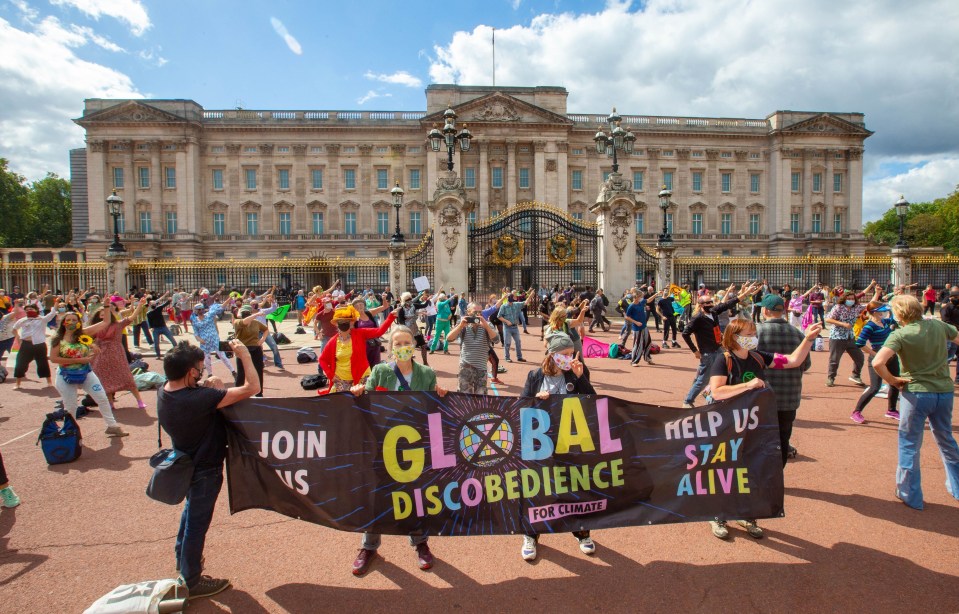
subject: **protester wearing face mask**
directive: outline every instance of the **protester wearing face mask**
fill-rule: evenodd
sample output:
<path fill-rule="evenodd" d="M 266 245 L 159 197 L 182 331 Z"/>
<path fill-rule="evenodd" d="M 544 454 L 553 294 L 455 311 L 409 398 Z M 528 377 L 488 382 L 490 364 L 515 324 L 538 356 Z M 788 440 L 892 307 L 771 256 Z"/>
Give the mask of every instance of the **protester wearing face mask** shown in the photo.
<path fill-rule="evenodd" d="M 19 319 L 27 317 L 22 307 L 19 303 L 14 303 L 9 313 L 7 313 L 0 318 L 0 365 L 2 365 L 5 354 L 12 349 L 15 338 L 14 325 Z"/>
<path fill-rule="evenodd" d="M 423 292 L 418 293 L 415 297 L 409 292 L 403 292 L 400 297 L 397 313 L 396 324 L 408 327 L 413 331 L 415 343 L 421 354 L 421 358 L 424 365 L 428 365 L 428 345 L 417 323 L 418 311 L 426 309 L 428 302 L 420 300 L 423 295 Z"/>
<path fill-rule="evenodd" d="M 468 303 L 466 310 L 466 315 L 450 332 L 449 337 L 451 341 L 462 335 L 463 341 L 460 355 L 458 381 L 458 391 L 473 394 L 485 395 L 487 391 L 487 370 L 486 366 L 489 356 L 491 345 L 498 337 L 496 330 L 484 319 L 475 303 Z"/>
<path fill-rule="evenodd" d="M 856 340 L 856 345 L 861 348 L 867 356 L 872 357 L 880 350 L 891 333 L 893 321 L 890 311 L 889 306 L 878 301 L 871 301 L 866 308 L 869 319 L 864 325 Z M 870 379 L 870 386 L 862 393 L 850 417 L 854 422 L 861 424 L 866 422 L 862 412 L 879 390 L 882 384 L 882 380 L 870 362 L 868 368 Z M 886 417 L 898 420 L 900 416 L 897 407 L 899 396 L 899 390 L 894 387 L 890 387 L 888 392 Z M 887 368 L 891 374 L 898 377 L 900 373 L 898 357 L 893 356 L 887 363 Z"/>
<path fill-rule="evenodd" d="M 866 308 L 866 304 L 859 304 L 855 293 L 851 291 L 845 291 L 839 303 L 829 311 L 825 318 L 825 322 L 832 325 L 829 336 L 829 360 L 827 374 L 826 387 L 834 387 L 840 360 L 844 353 L 848 354 L 854 363 L 852 376 L 848 380 L 859 386 L 865 387 L 866 385 L 861 378 L 861 371 L 864 365 L 864 358 L 861 350 L 856 345 L 853 327 L 857 319 Z M 878 300 L 881 294 L 878 289 L 873 300 Z M 874 284 L 869 287 L 867 291 L 873 288 Z"/>
<path fill-rule="evenodd" d="M 396 319 L 396 311 L 391 312 L 383 324 L 376 328 L 353 328 L 360 314 L 350 305 L 336 308 L 331 321 L 336 325 L 338 333 L 335 339 L 326 345 L 321 352 L 319 359 L 319 366 L 330 382 L 329 390 L 320 391 L 321 394 L 349 391 L 355 384 L 364 384 L 370 373 L 370 367 L 366 351 L 366 344 L 369 339 L 375 339 L 385 334 Z"/>
<path fill-rule="evenodd" d="M 397 325 L 390 333 L 390 349 L 393 360 L 376 365 L 371 371 L 368 379 L 363 383 L 352 386 L 350 390 L 356 396 L 368 393 L 403 391 L 414 391 L 435 392 L 441 397 L 445 396 L 446 390 L 437 385 L 436 374 L 430 367 L 417 364 L 413 359 L 415 352 L 413 332 L 407 326 Z M 353 563 L 352 573 L 358 576 L 364 574 L 375 557 L 381 542 L 381 535 L 364 532 L 362 546 Z M 433 566 L 434 558 L 427 543 L 428 535 L 409 535 L 409 543 L 416 551 L 417 563 L 420 569 L 427 570 Z"/>
<path fill-rule="evenodd" d="M 14 375 L 16 380 L 15 388 L 20 390 L 22 381 L 31 362 L 35 363 L 38 377 L 45 378 L 48 385 L 53 385 L 47 355 L 46 334 L 45 330 L 48 323 L 52 321 L 57 315 L 57 309 L 52 309 L 47 315 L 41 316 L 39 306 L 35 303 L 28 303 L 24 309 L 25 317 L 17 320 L 13 327 L 14 333 L 21 341 L 15 364 Z"/>
<path fill-rule="evenodd" d="M 213 578 L 203 574 L 203 553 L 206 535 L 213 517 L 215 506 L 223 481 L 223 465 L 226 453 L 227 439 L 225 422 L 219 410 L 252 396 L 260 390 L 254 366 L 246 348 L 239 340 L 231 340 L 230 349 L 244 366 L 246 378 L 242 386 L 226 389 L 216 378 L 210 378 L 202 387 L 199 383 L 203 373 L 205 352 L 199 348 L 183 341 L 167 353 L 163 360 L 164 372 L 168 380 L 157 393 L 157 415 L 159 423 L 169 435 L 173 448 L 185 452 L 193 461 L 194 469 L 182 514 L 174 548 L 176 567 L 191 599 L 213 595 L 230 587 L 230 580 Z"/>
<path fill-rule="evenodd" d="M 940 310 L 941 321 L 950 324 L 959 328 L 959 289 L 951 289 L 947 301 Z M 957 352 L 957 345 L 950 341 L 948 351 L 948 360 L 954 359 Z M 954 380 L 954 384 L 959 385 L 959 361 L 957 361 L 956 372 Z"/>
<path fill-rule="evenodd" d="M 98 343 L 98 350 L 91 364 L 111 403 L 115 403 L 115 393 L 122 391 L 130 391 L 136 400 L 139 409 L 146 409 L 145 404 L 133 378 L 122 339 L 123 329 L 131 323 L 132 317 L 122 317 L 119 311 L 122 299 L 110 301 L 106 306 L 95 313 L 88 328 Z M 143 296 L 134 310 L 133 315 L 140 315 L 145 311 L 147 300 Z"/>
<path fill-rule="evenodd" d="M 758 291 L 761 286 L 745 284 L 738 296 L 732 295 L 735 285 L 730 285 L 727 291 L 728 300 L 714 305 L 713 297 L 708 294 L 698 298 L 697 308 L 684 328 L 682 335 L 686 344 L 699 361 L 697 372 L 691 387 L 684 400 L 683 408 L 692 408 L 694 399 L 708 384 L 707 372 L 715 352 L 719 350 L 722 336 L 718 318 L 719 314 L 735 307 L 740 300 Z"/>
<path fill-rule="evenodd" d="M 725 400 L 748 391 L 765 388 L 766 369 L 793 369 L 803 365 L 814 340 L 821 331 L 821 326 L 815 323 L 808 328 L 801 344 L 789 355 L 757 351 L 759 341 L 755 322 L 743 318 L 732 319 L 723 334 L 721 344 L 722 354 L 716 356 L 709 368 L 709 383 L 712 400 Z M 763 538 L 763 531 L 753 519 L 737 520 L 752 538 Z M 710 522 L 712 532 L 717 538 L 726 539 L 729 534 L 725 519 Z"/>
<path fill-rule="evenodd" d="M 82 390 L 94 399 L 107 427 L 105 432 L 108 437 L 123 437 L 129 435 L 118 424 L 114 416 L 110 402 L 98 377 L 92 370 L 91 365 L 99 348 L 91 342 L 89 335 L 97 333 L 106 326 L 106 321 L 102 321 L 85 331 L 80 320 L 79 314 L 68 313 L 63 318 L 51 344 L 51 361 L 59 366 L 56 382 L 56 388 L 60 394 L 64 409 L 76 417 L 78 391 Z"/>
<path fill-rule="evenodd" d="M 545 358 L 541 366 L 529 372 L 521 397 L 547 400 L 552 395 L 596 395 L 595 391 L 589 380 L 588 373 L 575 352 L 573 342 L 569 336 L 561 333 L 550 334 Z M 534 561 L 537 556 L 538 533 L 527 533 L 524 538 L 521 554 L 525 561 Z M 588 531 L 577 531 L 572 534 L 577 539 L 581 551 L 585 554 L 593 554 L 596 547 Z"/>
<path fill-rule="evenodd" d="M 678 331 L 674 300 L 673 296 L 664 291 L 659 291 L 662 295 L 659 299 L 655 301 L 655 310 L 659 313 L 663 323 L 663 348 L 665 349 L 669 341 L 670 331 L 672 331 L 672 335 L 671 348 L 681 348 L 677 340 Z"/>

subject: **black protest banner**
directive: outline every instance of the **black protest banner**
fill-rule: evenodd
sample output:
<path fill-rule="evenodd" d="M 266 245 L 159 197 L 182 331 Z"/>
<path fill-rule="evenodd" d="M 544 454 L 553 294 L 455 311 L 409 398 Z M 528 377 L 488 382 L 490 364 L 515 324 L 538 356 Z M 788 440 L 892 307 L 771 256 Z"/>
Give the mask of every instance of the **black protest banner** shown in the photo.
<path fill-rule="evenodd" d="M 635 403 L 605 396 L 554 396 L 547 400 L 455 394 L 377 392 L 356 398 L 347 393 L 314 398 L 250 399 L 225 410 L 229 431 L 228 479 L 231 513 L 257 507 L 337 529 L 388 534 L 475 535 L 541 533 L 718 519 L 766 518 L 782 515 L 784 491 L 777 417 L 772 392 L 754 391 L 692 411 Z"/>

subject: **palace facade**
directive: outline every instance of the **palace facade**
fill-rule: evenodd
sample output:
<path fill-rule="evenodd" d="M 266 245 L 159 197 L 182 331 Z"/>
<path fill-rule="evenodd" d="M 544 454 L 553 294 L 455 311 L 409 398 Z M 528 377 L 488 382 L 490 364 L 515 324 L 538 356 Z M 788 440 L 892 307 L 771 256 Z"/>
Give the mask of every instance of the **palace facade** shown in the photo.
<path fill-rule="evenodd" d="M 437 183 L 446 170 L 446 150 L 434 154 L 425 138 L 430 129 L 443 126 L 443 112 L 450 106 L 474 136 L 470 151 L 454 153 L 455 169 L 472 204 L 467 221 L 479 222 L 524 201 L 541 201 L 586 221 L 612 167 L 612 159 L 597 153 L 593 138 L 599 128 L 607 130 L 606 114 L 568 114 L 565 88 L 431 85 L 426 88 L 426 111 L 299 111 L 207 110 L 191 100 L 86 100 L 83 116 L 75 121 L 86 130 L 86 148 L 71 156 L 74 177 L 85 176 L 87 190 L 74 192 L 75 244 L 91 260 L 101 259 L 113 237 L 113 221 L 104 202 L 114 189 L 123 201 L 121 239 L 133 257 L 196 260 L 227 258 L 384 257 L 397 220 L 389 192 L 397 181 L 406 192 L 399 226 L 413 246 L 435 222 L 429 206 Z M 638 109 L 620 109 L 624 126 L 636 136 L 633 154 L 619 157 L 620 172 L 630 183 L 636 202 L 635 229 L 638 242 L 652 247 L 664 223 L 657 192 L 666 184 L 674 194 L 666 215 L 679 256 L 737 256 L 862 255 L 862 156 L 864 140 L 871 135 L 861 113 L 777 111 L 762 119 L 663 117 L 638 114 Z"/>

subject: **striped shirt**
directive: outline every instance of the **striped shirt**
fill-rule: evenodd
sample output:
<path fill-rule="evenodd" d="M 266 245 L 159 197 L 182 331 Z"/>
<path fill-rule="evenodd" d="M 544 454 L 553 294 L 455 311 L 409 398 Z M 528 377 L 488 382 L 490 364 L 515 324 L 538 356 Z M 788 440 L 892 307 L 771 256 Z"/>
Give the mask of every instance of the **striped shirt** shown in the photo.
<path fill-rule="evenodd" d="M 892 332 L 891 325 L 893 320 L 889 319 L 884 319 L 880 325 L 871 320 L 864 325 L 855 343 L 857 347 L 862 347 L 869 342 L 872 348 L 877 351 L 882 348 L 886 340 Z"/>
<path fill-rule="evenodd" d="M 461 333 L 463 341 L 460 357 L 460 364 L 472 366 L 477 369 L 481 369 L 485 370 L 490 346 L 490 340 L 486 329 L 481 324 L 475 327 L 472 325 L 466 325 Z"/>

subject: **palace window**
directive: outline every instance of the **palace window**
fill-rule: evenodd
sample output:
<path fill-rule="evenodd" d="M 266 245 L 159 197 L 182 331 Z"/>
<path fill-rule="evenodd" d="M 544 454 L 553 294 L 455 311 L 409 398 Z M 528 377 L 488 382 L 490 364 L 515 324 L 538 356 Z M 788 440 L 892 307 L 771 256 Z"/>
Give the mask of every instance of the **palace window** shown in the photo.
<path fill-rule="evenodd" d="M 666 226 L 668 234 L 672 234 L 673 230 L 673 213 L 666 213 Z"/>
<path fill-rule="evenodd" d="M 476 185 L 476 178 L 475 167 L 464 167 L 464 187 L 468 189 L 475 189 Z"/>
<path fill-rule="evenodd" d="M 721 152 L 721 158 L 732 158 L 732 152 L 727 152 Z"/>
<path fill-rule="evenodd" d="M 312 212 L 312 233 L 315 235 L 320 235 L 324 234 L 324 212 Z"/>
<path fill-rule="evenodd" d="M 695 192 L 702 192 L 702 172 L 692 172 L 692 190 Z"/>
<path fill-rule="evenodd" d="M 281 212 L 279 215 L 279 231 L 281 235 L 285 236 L 289 236 L 291 233 L 291 213 L 287 212 Z"/>
<path fill-rule="evenodd" d="M 792 233 L 796 234 L 800 233 L 800 213 L 791 213 L 790 220 L 790 229 Z"/>
<path fill-rule="evenodd" d="M 843 233 L 842 224 L 842 214 L 838 212 L 834 214 L 834 233 Z"/>
<path fill-rule="evenodd" d="M 223 175 L 223 169 L 212 169 L 212 184 L 213 190 L 224 190 Z"/>
<path fill-rule="evenodd" d="M 315 190 L 319 190 L 323 189 L 323 169 L 311 169 L 311 189 Z"/>
<path fill-rule="evenodd" d="M 421 234 L 421 213 L 417 211 L 409 211 L 409 232 L 414 235 Z"/>
<path fill-rule="evenodd" d="M 638 236 L 644 233 L 644 212 L 639 212 L 635 214 L 635 231 Z"/>
<path fill-rule="evenodd" d="M 703 217 L 701 213 L 696 213 L 692 215 L 692 234 L 697 235 L 702 234 L 702 217 Z"/>
<path fill-rule="evenodd" d="M 385 235 L 389 233 L 389 212 L 378 211 L 377 214 L 377 233 L 381 235 Z"/>
<path fill-rule="evenodd" d="M 344 188 L 348 190 L 356 190 L 356 169 L 344 169 Z"/>
<path fill-rule="evenodd" d="M 138 187 L 142 189 L 148 189 L 150 186 L 150 169 L 147 167 L 138 167 Z"/>
<path fill-rule="evenodd" d="M 529 172 L 529 168 L 520 168 L 519 171 L 518 187 L 521 189 L 529 189 L 530 185 Z"/>
<path fill-rule="evenodd" d="M 750 190 L 752 193 L 756 193 L 760 192 L 760 176 L 757 172 L 750 175 Z"/>
<path fill-rule="evenodd" d="M 278 189 L 283 190 L 290 190 L 290 173 L 289 169 L 278 169 Z"/>
<path fill-rule="evenodd" d="M 468 225 L 470 228 L 475 227 L 477 214 L 475 208 L 468 213 L 467 218 Z"/>
<path fill-rule="evenodd" d="M 498 189 L 503 187 L 503 167 L 492 167 L 491 187 Z"/>
<path fill-rule="evenodd" d="M 165 173 L 165 188 L 172 189 L 176 188 L 176 172 L 175 167 L 165 167 L 164 171 Z"/>
<path fill-rule="evenodd" d="M 151 213 L 147 211 L 141 211 L 139 215 L 139 224 L 141 233 L 152 233 Z"/>
<path fill-rule="evenodd" d="M 822 173 L 813 173 L 813 184 L 812 188 L 813 192 L 817 192 L 817 193 L 822 191 Z"/>
<path fill-rule="evenodd" d="M 721 173 L 721 189 L 723 193 L 727 193 L 731 191 L 732 173 Z"/>
<path fill-rule="evenodd" d="M 644 187 L 644 171 L 633 171 L 633 187 L 634 191 L 643 191 Z"/>
<path fill-rule="evenodd" d="M 791 172 L 791 192 L 800 192 L 801 180 L 801 172 Z"/>
<path fill-rule="evenodd" d="M 760 214 L 755 213 L 749 215 L 749 234 L 754 235 L 760 235 Z"/>
<path fill-rule="evenodd" d="M 731 223 L 732 213 L 722 213 L 721 218 L 720 231 L 722 235 L 727 235 L 731 234 Z"/>
<path fill-rule="evenodd" d="M 812 227 L 811 232 L 816 233 L 821 233 L 821 221 L 822 215 L 819 213 L 812 213 Z"/>
<path fill-rule="evenodd" d="M 214 235 L 219 236 L 223 236 L 225 233 L 225 213 L 213 213 L 213 229 Z"/>
<path fill-rule="evenodd" d="M 388 169 L 378 168 L 380 169 L 376 169 L 376 188 L 379 190 L 385 190 L 389 188 Z"/>
<path fill-rule="evenodd" d="M 421 178 L 420 169 L 409 169 L 409 189 L 421 189 Z"/>
<path fill-rule="evenodd" d="M 173 211 L 168 211 L 165 216 L 166 220 L 166 233 L 170 235 L 176 234 L 178 226 L 177 223 L 177 213 Z"/>
<path fill-rule="evenodd" d="M 356 212 L 347 212 L 344 216 L 344 232 L 348 235 L 355 235 L 357 231 L 356 228 Z"/>
<path fill-rule="evenodd" d="M 246 214 L 246 219 L 247 235 L 252 236 L 258 235 L 258 213 L 254 212 L 250 212 Z"/>
<path fill-rule="evenodd" d="M 663 171 L 663 183 L 668 190 L 672 191 L 673 187 L 673 172 L 669 171 Z"/>
<path fill-rule="evenodd" d="M 246 190 L 255 190 L 257 187 L 257 173 L 256 169 L 245 169 L 246 185 Z"/>
<path fill-rule="evenodd" d="M 573 170 L 571 173 L 571 190 L 583 190 L 583 170 Z"/>
<path fill-rule="evenodd" d="M 574 212 L 572 215 L 573 219 L 580 220 L 581 222 L 584 218 L 584 213 L 582 212 Z"/>
<path fill-rule="evenodd" d="M 842 191 L 843 176 L 842 173 L 833 173 L 833 189 L 834 193 L 841 193 Z"/>
<path fill-rule="evenodd" d="M 113 187 L 117 189 L 122 189 L 124 186 L 124 169 L 121 167 L 113 167 Z"/>

